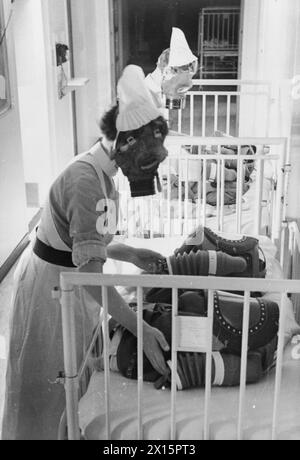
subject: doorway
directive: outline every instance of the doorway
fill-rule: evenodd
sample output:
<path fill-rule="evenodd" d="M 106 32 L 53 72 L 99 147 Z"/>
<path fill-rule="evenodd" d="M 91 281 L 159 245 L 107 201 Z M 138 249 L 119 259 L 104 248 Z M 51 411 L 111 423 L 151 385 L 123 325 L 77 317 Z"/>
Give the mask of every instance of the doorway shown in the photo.
<path fill-rule="evenodd" d="M 199 41 L 201 32 L 200 23 L 201 13 L 208 8 L 215 10 L 215 19 L 219 16 L 218 10 L 229 8 L 241 8 L 241 0 L 126 0 L 122 0 L 122 9 L 119 5 L 121 1 L 115 0 L 114 8 L 118 10 L 122 21 L 114 24 L 115 30 L 120 37 L 116 40 L 115 47 L 119 47 L 117 54 L 121 60 L 121 69 L 130 64 L 135 64 L 141 66 L 146 74 L 154 70 L 158 58 L 162 51 L 169 47 L 172 27 L 178 27 L 184 32 L 193 54 L 200 56 Z M 224 73 L 207 74 L 206 78 L 229 78 L 233 76 L 228 71 L 228 65 L 232 64 L 231 56 L 223 55 L 217 58 L 209 58 L 206 65 L 210 67 L 218 65 Z M 226 18 L 225 25 L 220 24 L 220 40 L 225 38 L 225 27 L 234 28 L 234 40 L 239 43 L 238 26 Z M 210 24 L 210 45 L 214 43 L 213 30 L 218 37 L 217 20 Z M 237 45 L 235 60 L 236 69 L 240 49 Z"/>

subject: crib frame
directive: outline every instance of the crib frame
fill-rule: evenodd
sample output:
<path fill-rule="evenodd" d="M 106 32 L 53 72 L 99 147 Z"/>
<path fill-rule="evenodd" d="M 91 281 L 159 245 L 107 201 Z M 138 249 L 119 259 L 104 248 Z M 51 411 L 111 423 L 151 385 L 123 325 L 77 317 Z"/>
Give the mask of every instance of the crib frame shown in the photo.
<path fill-rule="evenodd" d="M 79 395 L 79 377 L 82 377 L 82 372 L 78 375 L 76 355 L 76 342 L 74 316 L 74 308 L 72 300 L 75 286 L 101 286 L 103 314 L 89 350 L 90 352 L 99 335 L 99 327 L 103 327 L 104 351 L 104 358 L 106 417 L 106 436 L 109 441 L 111 437 L 110 414 L 110 390 L 109 381 L 110 377 L 108 347 L 108 313 L 107 290 L 109 286 L 136 286 L 138 303 L 137 318 L 138 358 L 138 406 L 137 417 L 138 439 L 143 439 L 143 350 L 142 346 L 143 338 L 142 318 L 143 302 L 143 288 L 149 287 L 172 288 L 172 359 L 171 406 L 170 426 L 171 440 L 176 440 L 176 376 L 177 367 L 176 352 L 183 351 L 205 352 L 207 357 L 206 362 L 205 401 L 204 427 L 203 440 L 209 440 L 209 414 L 211 389 L 213 295 L 216 290 L 244 291 L 244 307 L 241 364 L 237 434 L 237 440 L 243 440 L 243 415 L 245 395 L 250 304 L 250 292 L 256 290 L 277 292 L 281 293 L 281 305 L 279 325 L 274 397 L 272 424 L 272 440 L 276 440 L 278 420 L 278 408 L 282 375 L 285 319 L 284 298 L 286 294 L 300 294 L 300 285 L 299 280 L 275 280 L 235 278 L 142 275 L 138 276 L 114 275 L 104 275 L 66 272 L 61 274 L 60 281 L 63 328 L 65 371 L 66 407 L 66 417 L 68 429 L 68 439 L 73 440 L 80 439 L 78 408 Z M 179 335 L 180 319 L 178 315 L 178 288 L 193 289 L 208 289 L 208 318 L 195 318 L 202 335 L 206 332 L 206 342 L 202 341 L 201 346 L 193 347 L 186 345 L 190 332 L 181 330 Z M 299 235 L 299 229 L 296 241 L 298 250 L 300 254 Z M 177 341 L 180 334 L 181 342 Z"/>
<path fill-rule="evenodd" d="M 170 128 L 178 133 L 192 136 L 196 135 L 207 136 L 212 135 L 214 131 L 220 130 L 228 135 L 240 136 L 239 125 L 239 109 L 241 103 L 248 103 L 254 101 L 257 106 L 257 99 L 263 105 L 263 109 L 266 114 L 265 125 L 262 134 L 265 136 L 269 136 L 271 106 L 275 103 L 279 93 L 279 89 L 273 82 L 266 80 L 213 79 L 193 79 L 193 86 L 191 90 L 187 92 L 185 108 L 177 111 L 172 110 L 166 111 L 166 118 L 169 120 Z M 201 120 L 197 126 L 195 108 L 196 106 L 200 107 Z M 247 131 L 248 135 L 255 132 L 250 122 Z M 185 126 L 184 115 L 188 115 L 188 126 Z M 222 104 L 225 110 L 222 124 Z"/>
<path fill-rule="evenodd" d="M 125 199 L 120 208 L 118 234 L 134 236 L 137 229 L 137 214 L 140 213 L 141 231 L 152 238 L 156 234 L 163 236 L 171 236 L 175 228 L 179 235 L 185 235 L 199 225 L 206 225 L 206 212 L 207 208 L 206 193 L 206 175 L 207 161 L 211 159 L 215 160 L 217 164 L 217 192 L 216 217 L 218 224 L 217 231 L 223 231 L 224 217 L 224 180 L 225 160 L 237 160 L 237 178 L 236 232 L 240 234 L 243 216 L 242 203 L 243 176 L 242 171 L 244 161 L 251 159 L 256 162 L 257 173 L 256 184 L 256 205 L 257 213 L 254 217 L 255 221 L 255 234 L 260 234 L 263 209 L 270 206 L 269 235 L 273 241 L 280 241 L 282 234 L 282 229 L 286 220 L 287 192 L 290 168 L 288 162 L 287 138 L 237 138 L 215 137 L 209 138 L 182 136 L 168 136 L 165 143 L 170 155 L 160 167 L 160 175 L 166 175 L 168 188 L 166 202 L 167 216 L 163 216 L 160 208 L 161 200 L 156 198 L 127 200 L 128 186 L 126 178 L 120 174 L 118 178 L 117 187 L 120 192 L 125 195 Z M 198 202 L 202 201 L 195 218 L 187 219 L 189 202 L 188 194 L 189 166 L 202 161 L 202 173 L 198 180 Z M 262 184 L 264 172 L 264 161 L 276 161 L 276 173 L 272 181 L 272 191 L 267 202 L 263 201 L 262 190 Z M 179 198 L 175 204 L 171 201 L 171 163 L 174 159 L 178 161 L 179 167 Z M 216 152 L 211 154 L 201 153 L 191 155 L 187 153 L 186 147 L 197 146 L 201 152 L 200 148 L 211 145 L 218 147 Z M 255 145 L 262 150 L 247 156 L 241 154 L 242 145 Z M 237 155 L 221 155 L 221 145 L 232 145 L 237 147 Z M 171 206 L 178 208 L 178 218 L 171 219 Z M 153 217 L 153 209 L 158 209 L 159 215 L 158 223 Z M 265 147 L 271 148 L 271 154 L 266 154 L 264 150 Z M 182 201 L 182 180 L 185 195 Z M 133 205 L 129 210 L 129 203 Z M 277 151 L 272 154 L 272 149 Z M 199 196 L 202 191 L 202 198 Z M 183 208 L 185 212 L 183 216 Z"/>
<path fill-rule="evenodd" d="M 204 76 L 219 75 L 237 75 L 238 69 L 239 47 L 239 38 L 240 32 L 239 28 L 240 20 L 240 7 L 215 7 L 213 8 L 203 8 L 199 14 L 198 29 L 198 54 L 200 57 L 200 78 L 204 78 Z M 233 70 L 224 70 L 220 69 L 216 70 L 215 64 L 219 59 L 224 60 L 226 57 L 236 61 L 236 68 Z M 207 70 L 207 62 L 210 58 L 214 64 L 214 70 Z"/>

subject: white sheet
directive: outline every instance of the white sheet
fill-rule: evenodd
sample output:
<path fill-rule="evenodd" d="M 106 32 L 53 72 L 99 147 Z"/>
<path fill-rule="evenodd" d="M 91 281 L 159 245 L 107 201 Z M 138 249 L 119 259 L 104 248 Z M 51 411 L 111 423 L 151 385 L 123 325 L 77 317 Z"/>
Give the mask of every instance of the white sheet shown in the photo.
<path fill-rule="evenodd" d="M 282 382 L 280 395 L 278 435 L 279 439 L 300 439 L 300 361 L 293 359 L 292 345 L 285 348 Z M 113 440 L 137 440 L 137 382 L 126 379 L 117 373 L 111 373 L 110 384 L 111 426 Z M 243 423 L 244 439 L 270 439 L 274 390 L 274 369 L 259 383 L 247 386 Z M 170 440 L 170 407 L 171 395 L 170 390 L 156 390 L 151 383 L 144 383 L 143 390 L 144 440 Z M 226 388 L 219 388 L 212 388 L 210 427 L 210 438 L 214 440 L 229 439 L 236 439 L 239 392 L 238 387 Z M 87 392 L 80 402 L 80 424 L 88 440 L 105 439 L 105 417 L 104 372 L 94 372 Z M 177 434 L 177 440 L 195 440 L 202 439 L 204 414 L 204 389 L 199 389 L 177 392 L 176 410 Z"/>

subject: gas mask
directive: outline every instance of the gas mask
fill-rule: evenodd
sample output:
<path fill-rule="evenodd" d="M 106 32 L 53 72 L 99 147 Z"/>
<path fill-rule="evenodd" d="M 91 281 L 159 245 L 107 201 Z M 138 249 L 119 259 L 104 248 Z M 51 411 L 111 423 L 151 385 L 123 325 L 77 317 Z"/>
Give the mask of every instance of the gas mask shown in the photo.
<path fill-rule="evenodd" d="M 156 69 L 146 77 L 146 83 L 157 106 L 169 109 L 182 109 L 185 107 L 186 93 L 193 85 L 192 78 L 196 74 L 198 66 L 198 58 L 194 55 L 190 49 L 183 32 L 177 28 L 173 28 L 171 38 L 170 47 L 162 52 L 158 59 Z"/>
<path fill-rule="evenodd" d="M 132 197 L 140 197 L 152 195 L 156 194 L 155 183 L 156 178 L 158 191 L 161 191 L 160 183 L 158 173 L 159 164 L 166 159 L 168 153 L 163 144 L 168 131 L 167 124 L 163 117 L 159 117 L 149 123 L 135 130 L 123 132 L 119 132 L 115 144 L 115 153 L 114 158 L 117 164 L 128 179 Z"/>
<path fill-rule="evenodd" d="M 185 108 L 186 94 L 193 85 L 192 79 L 195 74 L 197 70 L 197 62 L 195 61 L 187 65 L 182 66 L 178 67 L 173 67 L 167 66 L 164 70 L 163 74 L 162 87 L 162 91 L 165 97 L 166 103 L 165 105 L 167 109 L 181 109 Z"/>

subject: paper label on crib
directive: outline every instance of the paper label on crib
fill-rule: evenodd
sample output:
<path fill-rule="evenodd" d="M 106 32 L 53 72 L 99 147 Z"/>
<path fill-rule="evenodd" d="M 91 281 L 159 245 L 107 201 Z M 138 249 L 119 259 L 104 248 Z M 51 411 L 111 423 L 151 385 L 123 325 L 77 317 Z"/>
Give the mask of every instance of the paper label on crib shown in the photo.
<path fill-rule="evenodd" d="M 6 82 L 4 76 L 0 75 L 0 100 L 5 100 L 6 98 Z"/>
<path fill-rule="evenodd" d="M 182 351 L 205 352 L 208 350 L 208 346 L 210 342 L 209 338 L 212 333 L 211 322 L 207 318 L 197 317 L 191 317 L 179 316 L 176 318 L 177 324 L 177 335 L 178 333 L 177 349 Z"/>

